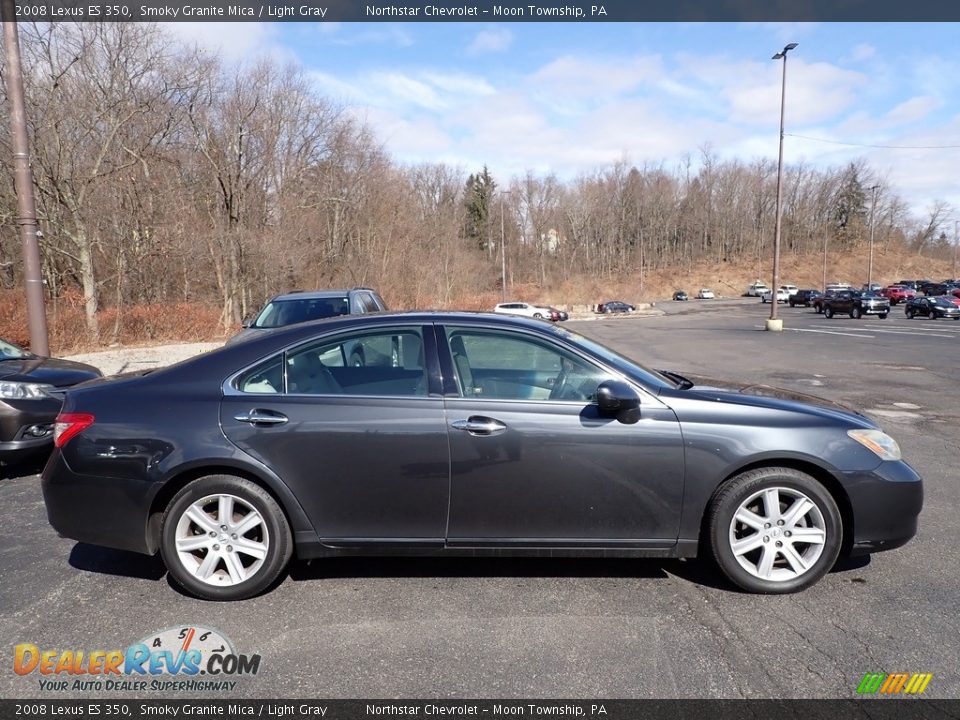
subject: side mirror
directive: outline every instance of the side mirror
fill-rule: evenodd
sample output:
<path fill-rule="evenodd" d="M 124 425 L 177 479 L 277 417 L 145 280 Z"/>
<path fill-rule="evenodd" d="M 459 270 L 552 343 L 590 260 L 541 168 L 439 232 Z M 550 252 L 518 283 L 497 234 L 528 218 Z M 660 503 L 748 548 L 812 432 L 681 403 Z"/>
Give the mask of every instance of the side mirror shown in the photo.
<path fill-rule="evenodd" d="M 596 395 L 598 408 L 601 414 L 608 417 L 614 417 L 620 422 L 626 424 L 636 423 L 640 418 L 640 408 L 641 400 L 639 395 L 628 383 L 618 380 L 609 380 L 599 384 Z"/>
<path fill-rule="evenodd" d="M 254 322 L 255 318 L 253 317 L 248 317 L 243 320 L 241 324 L 242 328 L 246 329 L 252 326 Z"/>

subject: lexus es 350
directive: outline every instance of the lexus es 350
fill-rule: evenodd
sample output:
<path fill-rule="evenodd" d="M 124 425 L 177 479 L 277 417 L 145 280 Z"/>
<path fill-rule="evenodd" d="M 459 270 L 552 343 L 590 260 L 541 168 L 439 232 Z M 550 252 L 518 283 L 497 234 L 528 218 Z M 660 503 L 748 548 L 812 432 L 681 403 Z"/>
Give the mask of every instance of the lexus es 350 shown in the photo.
<path fill-rule="evenodd" d="M 914 536 L 922 503 L 922 480 L 902 458 L 897 443 L 865 416 L 827 401 L 758 385 L 743 386 L 648 369 L 580 335 L 533 320 L 493 314 L 397 313 L 336 318 L 292 326 L 147 374 L 91 384 L 69 391 L 56 426 L 56 448 L 42 475 L 49 520 L 61 535 L 87 543 L 151 554 L 159 551 L 174 580 L 195 596 L 220 600 L 242 599 L 266 590 L 292 559 L 361 554 L 679 557 L 709 554 L 733 583 L 752 592 L 785 594 L 818 582 L 840 555 L 896 548 Z M 350 363 L 358 345 L 373 362 Z"/>

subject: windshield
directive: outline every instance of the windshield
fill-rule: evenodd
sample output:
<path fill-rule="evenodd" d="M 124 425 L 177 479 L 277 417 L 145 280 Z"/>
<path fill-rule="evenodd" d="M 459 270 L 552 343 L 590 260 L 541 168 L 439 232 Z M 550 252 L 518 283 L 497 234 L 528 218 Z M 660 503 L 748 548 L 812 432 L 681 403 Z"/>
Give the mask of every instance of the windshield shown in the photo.
<path fill-rule="evenodd" d="M 349 314 L 349 300 L 347 296 L 332 296 L 319 298 L 297 298 L 272 301 L 264 308 L 252 326 L 256 328 L 274 328 L 319 319 Z"/>
<path fill-rule="evenodd" d="M 604 345 L 578 333 L 554 326 L 553 331 L 559 336 L 583 348 L 598 357 L 607 364 L 631 378 L 653 389 L 677 387 L 683 383 L 671 379 L 659 372 L 643 367 L 632 359 L 619 353 Z"/>
<path fill-rule="evenodd" d="M 16 359 L 31 358 L 32 354 L 13 344 L 2 340 L 0 340 L 0 360 Z"/>

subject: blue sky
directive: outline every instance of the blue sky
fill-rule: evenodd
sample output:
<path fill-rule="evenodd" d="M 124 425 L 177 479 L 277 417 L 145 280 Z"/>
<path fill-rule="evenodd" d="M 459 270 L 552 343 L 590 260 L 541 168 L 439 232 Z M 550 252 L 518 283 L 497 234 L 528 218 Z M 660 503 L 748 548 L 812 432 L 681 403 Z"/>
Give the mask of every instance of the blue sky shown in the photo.
<path fill-rule="evenodd" d="M 394 157 L 403 162 L 449 161 L 471 171 L 486 163 L 502 182 L 529 169 L 571 177 L 623 158 L 634 163 L 675 163 L 707 146 L 723 158 L 776 157 L 781 64 L 769 58 L 788 41 L 800 43 L 788 61 L 787 132 L 842 142 L 882 145 L 960 145 L 960 26 L 947 24 L 750 24 L 510 23 L 216 24 L 216 28 L 178 23 L 169 26 L 183 36 L 216 47 L 230 61 L 266 54 L 302 64 L 321 93 L 336 99 L 370 124 Z M 786 161 L 830 166 L 863 156 L 904 196 L 919 215 L 933 199 L 945 199 L 960 207 L 959 149 L 901 150 L 845 146 L 787 137 Z"/>

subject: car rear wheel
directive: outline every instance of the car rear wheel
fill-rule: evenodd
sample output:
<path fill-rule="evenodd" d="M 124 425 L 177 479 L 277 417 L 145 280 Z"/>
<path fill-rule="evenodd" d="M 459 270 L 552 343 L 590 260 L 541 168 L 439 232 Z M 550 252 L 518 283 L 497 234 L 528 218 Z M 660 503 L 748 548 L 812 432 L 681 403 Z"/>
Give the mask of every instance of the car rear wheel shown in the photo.
<path fill-rule="evenodd" d="M 708 529 L 712 552 L 719 567 L 729 580 L 747 591 L 772 594 L 795 592 L 813 585 L 827 573 L 836 561 L 842 542 L 842 520 L 836 503 L 825 487 L 811 476 L 793 468 L 770 467 L 747 471 L 724 484 L 714 497 L 708 514 Z"/>
<path fill-rule="evenodd" d="M 824 307 L 823 313 L 826 318 L 829 319 L 833 318 L 834 314 L 833 310 L 829 306 L 825 308 Z"/>
<path fill-rule="evenodd" d="M 268 492 L 249 480 L 227 475 L 211 475 L 192 481 L 173 498 L 161 521 L 161 554 L 168 570 L 176 583 L 190 593 L 203 599 L 224 601 L 245 599 L 257 595 L 271 586 L 288 564 L 292 553 L 292 539 L 288 522 L 281 508 Z"/>

